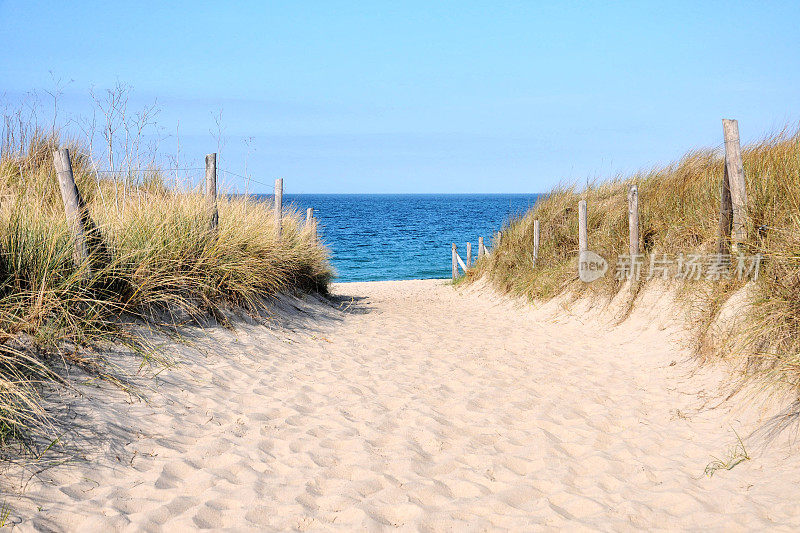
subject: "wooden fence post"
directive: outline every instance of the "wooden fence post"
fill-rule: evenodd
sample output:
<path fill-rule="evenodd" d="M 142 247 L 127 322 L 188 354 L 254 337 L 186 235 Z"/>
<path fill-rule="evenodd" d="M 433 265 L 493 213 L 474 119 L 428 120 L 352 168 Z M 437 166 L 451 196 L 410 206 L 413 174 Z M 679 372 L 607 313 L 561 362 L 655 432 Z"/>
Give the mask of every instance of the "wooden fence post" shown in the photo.
<path fill-rule="evenodd" d="M 478 259 L 482 258 L 484 254 L 484 241 L 482 236 L 481 235 L 478 239 Z"/>
<path fill-rule="evenodd" d="M 533 267 L 535 267 L 537 262 L 538 256 L 540 238 L 540 234 L 539 221 L 537 218 L 534 222 L 533 231 L 534 231 L 533 246 Z"/>
<path fill-rule="evenodd" d="M 87 237 L 86 212 L 86 206 L 75 183 L 68 149 L 63 148 L 53 152 L 54 164 L 61 194 L 64 205 L 67 222 L 75 240 L 74 261 L 78 267 L 85 266 L 84 278 L 91 277 L 91 268 L 89 262 L 89 249 Z"/>
<path fill-rule="evenodd" d="M 282 207 L 283 185 L 283 178 L 279 178 L 275 180 L 274 193 L 274 214 L 277 226 L 277 236 L 280 240 L 282 229 Z"/>
<path fill-rule="evenodd" d="M 638 199 L 638 186 L 633 184 L 629 186 L 628 195 L 628 207 L 629 229 L 629 251 L 632 261 L 635 256 L 639 254 L 640 249 L 639 244 L 639 222 Z"/>
<path fill-rule="evenodd" d="M 457 267 L 458 269 L 457 260 L 457 253 L 456 244 L 452 242 L 452 279 L 454 280 L 457 278 L 458 274 Z"/>
<path fill-rule="evenodd" d="M 206 197 L 210 213 L 210 226 L 211 230 L 215 230 L 218 225 L 217 192 L 217 185 L 216 152 L 205 156 Z"/>
<path fill-rule="evenodd" d="M 466 245 L 466 264 L 467 268 L 471 268 L 472 260 L 472 253 L 471 242 L 467 242 Z"/>
<path fill-rule="evenodd" d="M 720 187 L 720 214 L 718 230 L 718 243 L 717 250 L 718 254 L 726 254 L 730 252 L 730 245 L 732 225 L 732 204 L 730 186 L 728 176 L 727 164 L 723 163 L 723 175 Z"/>
<path fill-rule="evenodd" d="M 579 203 L 579 252 L 583 252 L 588 250 L 587 223 L 587 204 L 586 200 L 581 200 Z"/>
<path fill-rule="evenodd" d="M 306 225 L 309 229 L 312 235 L 312 239 L 316 240 L 317 234 L 316 222 L 313 215 L 313 208 L 307 208 L 306 213 Z"/>
<path fill-rule="evenodd" d="M 738 251 L 738 245 L 746 241 L 747 235 L 747 215 L 748 211 L 746 185 L 741 154 L 738 124 L 737 120 L 723 119 L 723 125 L 725 145 L 725 167 L 726 167 L 732 207 L 732 239 L 734 251 Z"/>

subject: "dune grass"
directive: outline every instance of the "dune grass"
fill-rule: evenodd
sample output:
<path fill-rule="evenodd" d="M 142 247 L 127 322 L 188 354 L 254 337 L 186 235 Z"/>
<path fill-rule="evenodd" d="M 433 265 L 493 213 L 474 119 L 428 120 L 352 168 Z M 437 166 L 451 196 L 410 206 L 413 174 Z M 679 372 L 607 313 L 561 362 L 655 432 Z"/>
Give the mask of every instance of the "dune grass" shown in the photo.
<path fill-rule="evenodd" d="M 639 185 L 640 243 L 642 254 L 717 253 L 720 185 L 723 173 L 723 155 L 720 149 L 691 151 L 677 163 L 579 189 L 568 186 L 559 187 L 540 200 L 529 212 L 509 222 L 503 230 L 501 243 L 467 275 L 467 282 L 482 278 L 490 281 L 498 290 L 542 301 L 567 291 L 578 295 L 591 293 L 610 299 L 620 291 L 623 283 L 615 278 L 613 269 L 619 255 L 628 253 L 627 188 L 632 183 Z M 748 196 L 748 238 L 742 249 L 745 254 L 764 254 L 759 279 L 748 285 L 749 303 L 743 326 L 732 338 L 713 339 L 712 325 L 728 298 L 744 286 L 747 280 L 696 281 L 676 287 L 692 313 L 696 327 L 697 351 L 702 355 L 741 359 L 744 375 L 760 378 L 768 386 L 779 384 L 800 393 L 800 133 L 782 132 L 742 149 Z M 609 260 L 610 272 L 602 279 L 586 285 L 577 277 L 578 235 L 578 202 L 583 198 L 588 202 L 588 248 Z M 533 248 L 533 220 L 540 220 L 541 243 L 536 268 L 532 268 Z"/>
<path fill-rule="evenodd" d="M 137 337 L 133 324 L 174 325 L 210 315 L 224 321 L 223 307 L 256 309 L 264 299 L 286 291 L 326 291 L 331 275 L 327 250 L 305 226 L 296 212 L 287 209 L 279 239 L 272 207 L 243 197 L 221 196 L 219 200 L 219 225 L 216 231 L 210 231 L 207 203 L 200 190 L 175 191 L 168 188 L 158 168 L 99 178 L 81 146 L 70 142 L 74 175 L 96 227 L 96 242 L 88 266 L 73 261 L 73 243 L 65 218 L 51 156 L 60 143 L 56 135 L 35 134 L 23 150 L 4 150 L 0 159 L 0 443 L 22 436 L 27 429 L 38 425 L 47 417 L 39 401 L 40 386 L 60 379 L 54 369 L 54 359 L 103 372 L 102 350 L 91 349 L 113 342 L 123 342 L 144 354 L 159 357 Z"/>
<path fill-rule="evenodd" d="M 704 470 L 704 474 L 711 478 L 717 471 L 724 470 L 731 470 L 738 465 L 746 461 L 751 460 L 751 458 L 743 440 L 736 431 L 732 429 L 736 439 L 736 443 L 728 449 L 726 454 L 722 457 L 714 457 L 712 461 L 708 463 Z"/>

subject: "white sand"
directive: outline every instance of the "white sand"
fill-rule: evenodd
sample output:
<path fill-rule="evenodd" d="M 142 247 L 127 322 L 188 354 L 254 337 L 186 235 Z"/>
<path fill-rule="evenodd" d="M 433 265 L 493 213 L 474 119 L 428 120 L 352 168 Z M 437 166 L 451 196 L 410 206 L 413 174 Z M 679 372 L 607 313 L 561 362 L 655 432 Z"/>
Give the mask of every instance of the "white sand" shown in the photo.
<path fill-rule="evenodd" d="M 84 431 L 81 453 L 69 463 L 47 469 L 30 480 L 23 498 L 6 497 L 22 529 L 183 531 L 202 527 L 241 530 L 408 530 L 441 531 L 560 529 L 579 530 L 696 529 L 723 531 L 800 528 L 800 457 L 783 439 L 752 450 L 753 459 L 709 477 L 702 474 L 714 455 L 723 457 L 736 440 L 732 428 L 745 436 L 758 426 L 756 408 L 730 412 L 731 402 L 717 406 L 715 386 L 720 370 L 696 372 L 688 351 L 680 348 L 680 331 L 665 307 L 639 313 L 616 328 L 605 327 L 601 310 L 570 315 L 553 303 L 540 308 L 522 307 L 479 290 L 457 291 L 437 280 L 335 285 L 336 294 L 360 298 L 342 314 L 309 297 L 282 327 L 240 323 L 234 332 L 217 327 L 195 347 L 173 346 L 185 364 L 138 383 L 150 387 L 147 404 L 104 384 L 81 387 L 86 396 L 71 399 L 68 414 Z M 15 486 L 31 477 L 12 466 L 3 480 Z"/>

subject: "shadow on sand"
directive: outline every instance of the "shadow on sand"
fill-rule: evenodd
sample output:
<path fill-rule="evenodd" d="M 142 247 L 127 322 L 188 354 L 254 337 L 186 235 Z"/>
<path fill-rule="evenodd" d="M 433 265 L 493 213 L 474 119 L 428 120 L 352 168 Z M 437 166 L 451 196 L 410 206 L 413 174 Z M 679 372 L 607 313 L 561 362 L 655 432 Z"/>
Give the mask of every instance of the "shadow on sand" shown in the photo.
<path fill-rule="evenodd" d="M 121 469 L 130 468 L 134 460 L 129 445 L 144 437 L 168 442 L 168 434 L 160 435 L 152 421 L 142 420 L 133 414 L 150 405 L 155 392 L 169 403 L 173 392 L 184 385 L 170 375 L 173 368 L 184 365 L 203 364 L 205 346 L 219 344 L 218 350 L 226 351 L 235 347 L 236 331 L 248 327 L 264 328 L 270 334 L 283 338 L 295 335 L 318 335 L 344 320 L 349 315 L 370 313 L 369 298 L 358 296 L 299 294 L 265 299 L 257 310 L 227 309 L 217 318 L 207 317 L 193 320 L 172 316 L 161 325 L 139 322 L 133 326 L 141 344 L 107 346 L 97 351 L 97 359 L 103 361 L 98 370 L 89 371 L 70 365 L 62 365 L 58 373 L 63 379 L 62 385 L 47 385 L 43 405 L 49 416 L 46 425 L 26 442 L 0 449 L 0 491 L 8 497 L 11 510 L 7 523 L 19 523 L 23 518 L 14 514 L 14 500 L 28 500 L 38 507 L 56 511 L 55 504 L 25 493 L 26 489 L 38 484 L 61 484 L 60 478 L 70 473 L 70 465 L 95 463 L 102 457 Z M 26 517 L 25 521 L 37 529 L 58 530 L 63 526 L 49 522 L 42 512 L 33 517 Z M 158 363 L 148 364 L 142 356 L 148 353 L 165 355 Z M 86 498 L 92 498 L 91 485 L 86 483 Z M 226 331 L 232 340 L 218 341 Z M 75 491 L 85 490 L 76 485 Z"/>

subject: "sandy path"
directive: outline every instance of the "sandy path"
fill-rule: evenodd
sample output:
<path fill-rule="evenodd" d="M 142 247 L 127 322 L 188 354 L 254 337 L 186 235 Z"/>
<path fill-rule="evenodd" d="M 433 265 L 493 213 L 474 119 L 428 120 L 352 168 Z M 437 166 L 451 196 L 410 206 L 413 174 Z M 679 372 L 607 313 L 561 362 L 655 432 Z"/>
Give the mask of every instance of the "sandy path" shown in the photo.
<path fill-rule="evenodd" d="M 516 308 L 510 303 L 475 291 L 458 292 L 438 281 L 342 284 L 334 292 L 356 298 L 345 313 L 328 311 L 319 303 L 305 302 L 306 309 L 325 319 L 294 323 L 294 331 L 244 323 L 234 332 L 218 328 L 196 348 L 180 348 L 188 364 L 161 374 L 148 404 L 129 400 L 117 390 L 103 386 L 72 402 L 78 417 L 108 430 L 85 450 L 86 459 L 46 470 L 28 484 L 26 499 L 9 500 L 23 529 L 34 527 L 74 530 L 299 529 L 467 531 L 550 528 L 625 530 L 643 528 L 737 530 L 800 529 L 800 460 L 784 444 L 776 444 L 731 470 L 704 477 L 705 465 L 735 442 L 731 426 L 746 435 L 753 427 L 753 420 L 723 408 L 705 409 L 702 399 L 708 378 L 688 375 L 693 365 L 675 342 L 676 333 L 655 315 L 635 318 L 612 330 L 554 312 L 554 308 Z"/>

